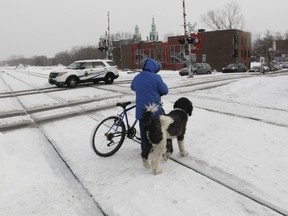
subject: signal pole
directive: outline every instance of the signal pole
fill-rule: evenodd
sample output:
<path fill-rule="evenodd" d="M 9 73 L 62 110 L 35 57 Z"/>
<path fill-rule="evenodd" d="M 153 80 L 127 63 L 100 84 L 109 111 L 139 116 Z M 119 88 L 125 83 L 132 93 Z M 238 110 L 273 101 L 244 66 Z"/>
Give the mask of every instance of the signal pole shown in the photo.
<path fill-rule="evenodd" d="M 106 32 L 105 30 L 105 37 L 103 38 L 101 37 L 98 44 L 99 47 L 98 48 L 101 52 L 106 51 L 106 59 L 110 59 L 113 60 L 113 48 L 110 32 L 110 19 L 109 10 L 107 15 L 108 19 L 108 27 Z"/>
<path fill-rule="evenodd" d="M 183 11 L 183 15 L 184 27 L 184 35 L 187 39 L 188 35 L 186 22 L 186 18 L 185 5 L 185 0 L 182 0 Z"/>
<path fill-rule="evenodd" d="M 108 59 L 112 59 L 113 61 L 113 51 L 112 53 L 113 48 L 110 34 L 110 17 L 109 10 L 107 15 L 108 19 L 108 23 L 107 36 L 107 46 L 108 48 L 106 52 L 106 58 Z"/>
<path fill-rule="evenodd" d="M 188 77 L 190 78 L 192 77 L 193 79 L 192 64 L 191 45 L 192 44 L 188 43 L 188 40 L 187 40 L 191 35 L 192 28 L 190 22 L 188 27 L 189 29 L 189 33 L 187 30 L 186 17 L 185 0 L 182 0 L 183 12 L 184 30 L 184 37 L 185 41 L 184 46 L 185 51 L 183 56 L 185 57 L 187 65 L 188 65 L 188 70 L 189 72 Z M 188 48 L 188 53 L 187 51 Z"/>

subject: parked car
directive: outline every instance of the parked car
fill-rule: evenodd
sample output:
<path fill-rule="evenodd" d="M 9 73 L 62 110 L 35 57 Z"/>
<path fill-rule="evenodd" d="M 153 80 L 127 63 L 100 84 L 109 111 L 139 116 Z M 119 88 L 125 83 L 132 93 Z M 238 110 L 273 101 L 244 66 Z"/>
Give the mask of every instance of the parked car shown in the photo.
<path fill-rule="evenodd" d="M 260 72 L 260 66 L 253 66 L 247 71 L 250 72 Z M 269 72 L 270 70 L 268 66 L 263 66 L 263 73 Z"/>
<path fill-rule="evenodd" d="M 233 64 L 229 64 L 226 68 L 225 66 L 222 70 L 222 73 L 240 72 L 246 72 L 247 70 L 247 68 L 244 63 L 231 63 Z"/>
<path fill-rule="evenodd" d="M 195 63 L 197 64 L 193 64 L 191 69 L 192 69 L 193 74 L 195 75 L 196 74 L 210 74 L 212 73 L 212 69 L 210 65 L 207 63 Z M 189 67 L 186 67 L 184 68 L 179 71 L 179 75 L 183 76 L 188 75 L 189 75 Z"/>
<path fill-rule="evenodd" d="M 66 68 L 51 72 L 49 76 L 49 83 L 54 84 L 59 87 L 66 85 L 69 87 L 76 87 L 79 83 L 92 82 L 96 83 L 103 80 L 107 84 L 111 84 L 119 77 L 118 68 L 114 61 L 110 60 L 104 60 L 98 59 L 96 60 L 86 60 L 76 61 L 71 64 Z"/>
<path fill-rule="evenodd" d="M 272 64 L 274 65 L 270 65 L 270 71 L 277 71 L 282 69 L 282 65 L 278 64 Z"/>
<path fill-rule="evenodd" d="M 282 69 L 288 69 L 288 63 L 283 63 L 282 65 Z"/>

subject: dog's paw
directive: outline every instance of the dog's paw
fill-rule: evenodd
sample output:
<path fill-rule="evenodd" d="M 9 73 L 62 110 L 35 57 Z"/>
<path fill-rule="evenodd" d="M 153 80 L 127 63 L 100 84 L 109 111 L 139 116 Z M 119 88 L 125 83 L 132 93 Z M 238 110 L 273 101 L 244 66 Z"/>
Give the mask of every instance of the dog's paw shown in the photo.
<path fill-rule="evenodd" d="M 161 174 L 162 173 L 162 169 L 153 169 L 153 174 L 156 175 Z"/>
<path fill-rule="evenodd" d="M 165 152 L 164 154 L 163 152 L 163 157 L 166 162 L 170 157 L 171 155 L 171 152 Z"/>
<path fill-rule="evenodd" d="M 146 169 L 150 169 L 150 165 L 148 161 L 147 160 L 143 158 L 143 165 Z"/>
<path fill-rule="evenodd" d="M 184 152 L 180 152 L 181 156 L 181 157 L 185 157 L 188 156 L 189 153 L 186 151 L 182 151 Z"/>

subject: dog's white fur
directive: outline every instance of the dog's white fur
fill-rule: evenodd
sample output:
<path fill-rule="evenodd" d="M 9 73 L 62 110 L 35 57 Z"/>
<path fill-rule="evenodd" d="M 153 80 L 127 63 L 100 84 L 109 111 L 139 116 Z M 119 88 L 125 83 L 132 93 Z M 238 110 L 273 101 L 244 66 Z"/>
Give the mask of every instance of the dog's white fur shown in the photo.
<path fill-rule="evenodd" d="M 145 106 L 147 112 L 148 111 L 149 111 L 153 113 L 153 112 L 157 112 L 159 108 L 159 106 L 155 103 L 151 103 L 153 104 L 149 104 L 149 106 Z"/>
<path fill-rule="evenodd" d="M 167 132 L 168 126 L 174 122 L 174 121 L 171 117 L 162 115 L 161 117 L 160 115 L 161 127 L 162 125 L 161 130 L 163 134 L 163 138 L 159 144 L 152 144 L 153 148 L 153 151 L 154 155 L 152 161 L 151 160 L 152 172 L 156 175 L 162 173 L 162 169 L 159 167 L 160 161 L 162 154 L 166 161 L 167 160 L 168 160 L 171 154 L 172 153 L 169 153 L 165 152 L 167 141 L 167 139 L 172 139 L 176 138 L 176 136 L 172 136 Z M 178 145 L 180 153 L 182 157 L 187 157 L 188 153 L 185 149 L 184 141 L 179 141 L 178 139 Z M 148 161 L 144 158 L 143 159 L 143 163 L 144 167 L 149 169 L 150 165 Z"/>

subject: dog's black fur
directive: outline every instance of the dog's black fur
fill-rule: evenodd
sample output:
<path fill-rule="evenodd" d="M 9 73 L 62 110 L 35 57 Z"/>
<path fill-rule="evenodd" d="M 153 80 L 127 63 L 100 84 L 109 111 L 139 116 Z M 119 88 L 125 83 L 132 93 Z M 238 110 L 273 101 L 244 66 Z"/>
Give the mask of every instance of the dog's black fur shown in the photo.
<path fill-rule="evenodd" d="M 148 157 L 153 147 L 155 156 L 151 163 L 153 169 L 153 173 L 158 175 L 161 171 L 158 166 L 159 166 L 159 158 L 164 152 L 165 146 L 167 151 L 164 156 L 167 160 L 173 151 L 172 143 L 172 139 L 177 137 L 179 149 L 182 156 L 188 156 L 184 146 L 184 137 L 186 130 L 186 125 L 188 120 L 188 116 L 192 116 L 193 107 L 192 102 L 188 99 L 184 97 L 180 97 L 174 104 L 173 109 L 169 114 L 162 115 L 158 117 L 152 117 L 153 113 L 149 108 L 145 111 L 143 117 L 145 124 L 145 129 L 147 133 L 147 137 L 149 142 L 146 148 L 142 153 L 143 162 L 145 167 L 149 169 Z"/>

